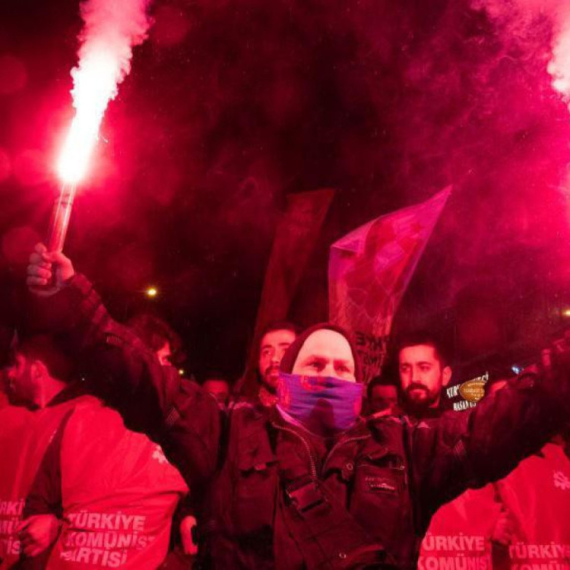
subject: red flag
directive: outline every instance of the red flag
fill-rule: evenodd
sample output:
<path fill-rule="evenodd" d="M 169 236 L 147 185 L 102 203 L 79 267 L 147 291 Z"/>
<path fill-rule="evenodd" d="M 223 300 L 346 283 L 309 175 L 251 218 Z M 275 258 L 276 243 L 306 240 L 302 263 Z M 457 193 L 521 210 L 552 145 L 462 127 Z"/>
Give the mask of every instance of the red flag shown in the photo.
<path fill-rule="evenodd" d="M 256 367 L 257 349 L 263 329 L 271 322 L 287 319 L 291 303 L 317 241 L 320 231 L 334 194 L 332 188 L 287 195 L 287 208 L 276 229 L 275 237 L 269 262 L 265 277 L 247 368 L 244 375 L 245 393 L 252 393 L 256 391 L 252 374 Z"/>
<path fill-rule="evenodd" d="M 331 246 L 329 265 L 329 306 L 330 320 L 352 332 L 356 338 L 357 348 L 363 367 L 366 382 L 379 373 L 386 354 L 386 343 L 396 311 L 436 223 L 451 191 L 451 187 L 447 187 L 427 201 L 378 218 L 349 233 Z"/>

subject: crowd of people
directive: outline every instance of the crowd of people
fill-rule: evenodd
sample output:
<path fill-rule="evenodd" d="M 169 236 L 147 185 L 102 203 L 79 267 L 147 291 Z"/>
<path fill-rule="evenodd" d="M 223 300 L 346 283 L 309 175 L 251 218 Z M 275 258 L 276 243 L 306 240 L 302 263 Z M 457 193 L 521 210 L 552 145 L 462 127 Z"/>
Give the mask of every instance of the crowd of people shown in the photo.
<path fill-rule="evenodd" d="M 450 361 L 438 339 L 425 331 L 397 339 L 393 346 L 393 365 L 365 386 L 351 334 L 328 322 L 301 331 L 288 321 L 268 325 L 259 343 L 256 390 L 245 391 L 216 372 L 198 381 L 181 377 L 174 365 L 181 341 L 166 323 L 144 314 L 122 325 L 111 318 L 89 280 L 75 272 L 71 260 L 40 245 L 30 257 L 26 319 L 11 341 L 10 360 L 3 372 L 4 403 L 0 405 L 0 568 L 82 568 L 357 569 L 374 568 L 559 570 L 570 568 L 570 469 L 567 432 L 570 414 L 570 345 L 565 338 L 544 349 L 538 363 L 512 378 L 493 378 L 476 407 L 457 412 L 441 410 L 444 390 L 454 378 Z"/>

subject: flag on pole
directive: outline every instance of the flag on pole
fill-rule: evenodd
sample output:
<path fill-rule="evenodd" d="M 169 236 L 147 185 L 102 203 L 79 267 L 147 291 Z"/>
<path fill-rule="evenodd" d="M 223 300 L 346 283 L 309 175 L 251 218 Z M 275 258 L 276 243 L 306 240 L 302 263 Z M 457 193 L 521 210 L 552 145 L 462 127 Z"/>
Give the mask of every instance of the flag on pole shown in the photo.
<path fill-rule="evenodd" d="M 379 373 L 385 360 L 387 340 L 396 311 L 421 256 L 451 192 L 451 187 L 447 187 L 425 202 L 377 218 L 346 235 L 331 246 L 329 264 L 329 317 L 332 322 L 354 333 L 366 383 Z"/>
<path fill-rule="evenodd" d="M 263 330 L 270 322 L 286 320 L 293 299 L 315 246 L 334 194 L 333 189 L 322 189 L 313 191 L 288 195 L 286 210 L 276 228 L 275 237 L 264 281 L 251 348 L 243 381 L 242 393 L 252 395 L 257 389 L 253 372 L 257 363 L 257 349 Z"/>

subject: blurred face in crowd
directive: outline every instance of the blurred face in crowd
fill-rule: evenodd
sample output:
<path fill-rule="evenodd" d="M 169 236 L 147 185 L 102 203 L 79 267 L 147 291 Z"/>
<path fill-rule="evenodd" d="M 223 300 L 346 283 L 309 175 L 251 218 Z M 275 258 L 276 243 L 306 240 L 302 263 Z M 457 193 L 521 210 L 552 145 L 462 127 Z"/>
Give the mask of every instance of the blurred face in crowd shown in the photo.
<path fill-rule="evenodd" d="M 435 407 L 439 405 L 442 388 L 447 385 L 451 377 L 451 368 L 443 365 L 435 348 L 429 345 L 422 344 L 405 347 L 399 351 L 399 376 L 404 397 L 409 404 L 427 408 Z"/>
<path fill-rule="evenodd" d="M 166 341 L 162 348 L 155 352 L 159 361 L 162 366 L 167 366 L 171 365 L 170 357 L 172 356 L 170 343 Z"/>
<path fill-rule="evenodd" d="M 322 329 L 314 332 L 307 338 L 298 355 L 293 368 L 293 374 L 312 376 L 333 377 L 352 382 L 356 382 L 354 357 L 348 340 L 338 332 L 326 329 Z"/>
<path fill-rule="evenodd" d="M 222 379 L 211 378 L 204 382 L 203 386 L 206 391 L 214 396 L 220 406 L 223 407 L 227 405 L 230 393 L 228 382 Z"/>
<path fill-rule="evenodd" d="M 279 366 L 285 352 L 294 341 L 297 335 L 292 331 L 285 329 L 271 330 L 263 336 L 260 346 L 260 354 L 258 364 L 258 368 L 263 384 L 271 391 L 275 391 L 278 383 L 279 375 Z"/>
<path fill-rule="evenodd" d="M 3 376 L 3 380 L 7 397 L 12 404 L 18 405 L 33 402 L 36 386 L 36 378 L 38 373 L 37 364 L 32 363 L 21 354 L 16 353 L 13 358 L 11 363 L 5 370 Z"/>
<path fill-rule="evenodd" d="M 370 407 L 372 413 L 375 413 L 389 409 L 393 409 L 397 406 L 398 400 L 398 395 L 396 386 L 386 385 L 377 385 L 372 388 L 370 403 L 369 401 Z"/>

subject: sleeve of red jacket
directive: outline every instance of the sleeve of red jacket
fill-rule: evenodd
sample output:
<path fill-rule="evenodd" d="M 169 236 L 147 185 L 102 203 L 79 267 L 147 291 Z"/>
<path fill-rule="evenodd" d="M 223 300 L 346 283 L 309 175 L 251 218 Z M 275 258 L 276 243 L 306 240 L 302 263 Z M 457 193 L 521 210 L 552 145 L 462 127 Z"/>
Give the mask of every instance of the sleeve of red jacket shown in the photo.
<path fill-rule="evenodd" d="M 160 444 L 169 460 L 178 467 L 189 486 L 201 483 L 212 475 L 216 467 L 220 433 L 219 409 L 214 399 L 196 384 L 180 377 L 176 369 L 170 366 L 162 366 L 153 352 L 131 331 L 111 318 L 90 282 L 82 275 L 77 275 L 57 294 L 47 299 L 30 295 L 28 313 L 30 320 L 27 326 L 36 332 L 51 332 L 74 354 L 87 378 L 94 393 L 120 412 L 128 428 L 145 433 Z"/>
<path fill-rule="evenodd" d="M 440 505 L 453 499 L 467 488 L 477 488 L 505 476 L 524 458 L 540 449 L 552 435 L 559 431 L 567 420 L 570 408 L 569 381 L 566 364 L 561 362 L 556 374 L 532 372 L 512 379 L 505 388 L 491 397 L 485 398 L 470 412 L 447 412 L 437 419 L 421 423 L 413 428 L 410 437 L 414 461 L 414 480 L 421 505 L 422 525 L 427 525 L 431 516 Z"/>

